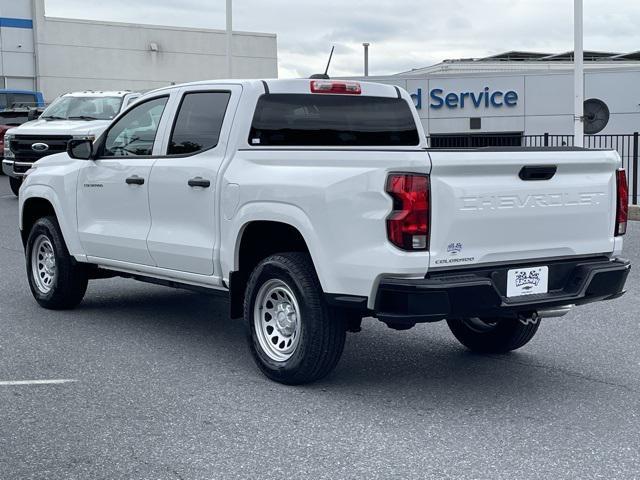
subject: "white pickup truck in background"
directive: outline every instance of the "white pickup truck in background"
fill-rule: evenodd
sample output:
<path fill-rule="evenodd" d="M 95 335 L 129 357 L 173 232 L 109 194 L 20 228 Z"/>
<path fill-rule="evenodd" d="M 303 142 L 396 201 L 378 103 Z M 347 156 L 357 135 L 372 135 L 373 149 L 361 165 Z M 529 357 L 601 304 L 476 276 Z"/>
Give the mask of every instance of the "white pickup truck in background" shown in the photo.
<path fill-rule="evenodd" d="M 457 339 L 473 351 L 500 353 L 520 348 L 536 334 L 541 318 L 564 315 L 574 305 L 616 298 L 623 293 L 630 262 L 620 258 L 627 217 L 627 182 L 616 152 L 574 149 L 505 149 L 469 151 L 429 151 L 411 97 L 399 88 L 379 84 L 324 80 L 206 81 L 150 91 L 114 120 L 97 141 L 71 139 L 68 151 L 39 160 L 28 172 L 20 192 L 20 228 L 26 252 L 28 279 L 35 299 L 45 308 L 73 308 L 81 302 L 90 279 L 121 276 L 165 285 L 220 293 L 230 297 L 231 316 L 245 318 L 251 351 L 262 372 L 278 382 L 297 384 L 317 380 L 332 370 L 341 356 L 347 331 L 358 331 L 363 317 L 373 316 L 395 329 L 409 329 L 417 323 L 446 320 Z"/>
<path fill-rule="evenodd" d="M 66 151 L 67 142 L 71 139 L 88 139 L 93 140 L 105 130 L 115 116 L 122 111 L 141 95 L 137 92 L 123 91 L 81 91 L 61 95 L 49 105 L 38 119 L 27 122 L 5 132 L 2 171 L 9 176 L 12 191 L 17 195 L 24 174 L 34 162 L 45 156 Z"/>

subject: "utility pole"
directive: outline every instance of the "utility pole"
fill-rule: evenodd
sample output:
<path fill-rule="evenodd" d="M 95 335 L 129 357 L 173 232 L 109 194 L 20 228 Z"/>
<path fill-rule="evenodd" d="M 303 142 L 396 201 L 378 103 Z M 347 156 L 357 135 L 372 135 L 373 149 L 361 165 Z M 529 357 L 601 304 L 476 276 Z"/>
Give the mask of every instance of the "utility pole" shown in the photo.
<path fill-rule="evenodd" d="M 226 0 L 226 54 L 227 72 L 227 76 L 229 79 L 233 78 L 232 61 L 232 44 L 233 38 L 232 15 L 232 0 Z"/>
<path fill-rule="evenodd" d="M 370 43 L 363 43 L 364 51 L 364 76 L 367 77 L 369 76 L 369 49 Z"/>
<path fill-rule="evenodd" d="M 574 145 L 580 147 L 584 147 L 584 85 L 583 46 L 583 0 L 574 0 Z"/>

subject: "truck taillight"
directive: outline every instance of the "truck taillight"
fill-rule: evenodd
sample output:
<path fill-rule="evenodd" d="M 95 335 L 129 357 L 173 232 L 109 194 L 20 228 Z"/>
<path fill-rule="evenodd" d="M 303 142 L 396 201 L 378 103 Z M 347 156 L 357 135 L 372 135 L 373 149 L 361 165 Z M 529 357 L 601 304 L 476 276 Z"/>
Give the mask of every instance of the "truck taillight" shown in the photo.
<path fill-rule="evenodd" d="M 387 229 L 388 239 L 396 246 L 404 250 L 414 251 L 428 249 L 430 194 L 429 176 L 414 174 L 389 174 L 385 191 L 393 198 L 393 211 L 387 219 Z"/>
<path fill-rule="evenodd" d="M 314 93 L 341 94 L 360 95 L 362 92 L 360 84 L 356 82 L 324 80 L 313 80 L 310 84 L 311 92 Z"/>
<path fill-rule="evenodd" d="M 627 179 L 625 170 L 622 168 L 617 170 L 616 174 L 617 178 L 617 199 L 616 216 L 615 235 L 620 236 L 626 234 L 628 215 L 628 209 L 629 195 Z"/>

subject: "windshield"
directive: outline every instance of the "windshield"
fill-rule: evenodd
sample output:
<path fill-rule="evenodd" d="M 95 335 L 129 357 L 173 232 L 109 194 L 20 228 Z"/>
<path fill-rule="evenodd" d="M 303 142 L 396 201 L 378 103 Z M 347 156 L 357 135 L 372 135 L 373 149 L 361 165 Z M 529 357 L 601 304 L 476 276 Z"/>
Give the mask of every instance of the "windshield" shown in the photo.
<path fill-rule="evenodd" d="M 119 111 L 122 101 L 122 97 L 94 97 L 63 96 L 54 101 L 50 106 L 45 109 L 41 118 L 50 119 L 59 119 L 64 120 L 68 119 L 87 120 L 109 120 L 115 117 Z"/>

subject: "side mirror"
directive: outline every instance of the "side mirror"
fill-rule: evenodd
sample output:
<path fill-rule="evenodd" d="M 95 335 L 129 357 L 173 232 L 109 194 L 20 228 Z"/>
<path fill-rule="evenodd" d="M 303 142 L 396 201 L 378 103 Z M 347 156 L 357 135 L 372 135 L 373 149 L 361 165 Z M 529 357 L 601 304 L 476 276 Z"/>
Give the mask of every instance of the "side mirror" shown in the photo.
<path fill-rule="evenodd" d="M 67 144 L 67 153 L 70 157 L 74 159 L 87 160 L 91 159 L 93 154 L 93 142 L 88 139 L 76 139 L 70 140 Z"/>
<path fill-rule="evenodd" d="M 39 117 L 39 113 L 37 108 L 33 107 L 31 107 L 30 109 L 29 107 L 27 119 L 29 121 L 35 120 Z"/>

